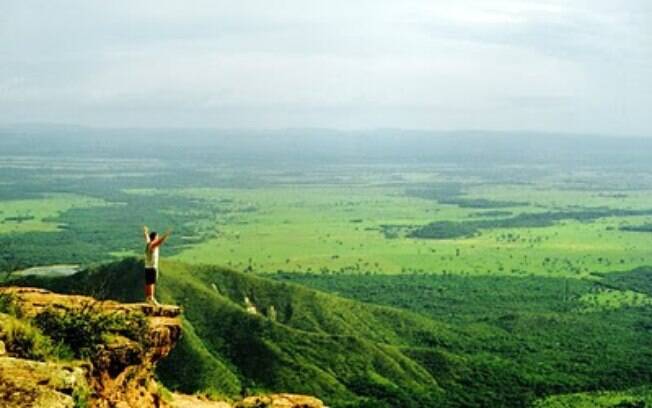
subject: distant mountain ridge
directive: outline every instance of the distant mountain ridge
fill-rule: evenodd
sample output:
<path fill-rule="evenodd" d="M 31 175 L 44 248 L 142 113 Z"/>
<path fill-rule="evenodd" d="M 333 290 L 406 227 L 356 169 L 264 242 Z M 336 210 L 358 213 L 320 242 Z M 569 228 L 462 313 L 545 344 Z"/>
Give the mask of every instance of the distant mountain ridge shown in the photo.
<path fill-rule="evenodd" d="M 441 131 L 390 129 L 347 131 L 328 129 L 292 129 L 276 130 L 177 128 L 146 129 L 130 128 L 97 128 L 61 125 L 51 126 L 28 126 L 0 127 L 0 150 L 6 155 L 20 156 L 75 157 L 118 157 L 126 159 L 142 159 L 145 150 L 148 159 L 179 160 L 180 154 L 201 161 L 252 164 L 272 161 L 300 163 L 410 163 L 531 164 L 561 164 L 592 163 L 629 165 L 634 163 L 647 164 L 648 153 L 652 147 L 652 138 L 627 136 L 620 137 L 527 131 L 512 131 L 508 132 L 475 130 Z"/>

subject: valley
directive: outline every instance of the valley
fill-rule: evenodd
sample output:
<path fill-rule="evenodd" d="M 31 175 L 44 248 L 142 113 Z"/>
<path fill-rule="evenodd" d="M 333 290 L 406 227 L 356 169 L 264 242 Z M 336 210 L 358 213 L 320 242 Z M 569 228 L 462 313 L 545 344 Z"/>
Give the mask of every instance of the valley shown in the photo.
<path fill-rule="evenodd" d="M 407 142 L 380 135 L 377 150 L 359 139 L 343 141 L 342 134 L 303 138 L 278 134 L 257 144 L 228 137 L 200 139 L 202 144 L 188 142 L 181 158 L 175 150 L 162 148 L 157 156 L 140 159 L 129 139 L 118 138 L 111 153 L 93 150 L 75 137 L 57 146 L 68 154 L 55 157 L 28 155 L 5 138 L 3 154 L 14 153 L 0 161 L 0 272 L 5 283 L 45 287 L 57 291 L 131 302 L 141 299 L 142 224 L 161 231 L 173 227 L 173 236 L 163 251 L 161 300 L 184 307 L 184 337 L 168 358 L 160 362 L 157 375 L 169 390 L 219 397 L 244 393 L 291 392 L 318 396 L 332 407 L 519 406 L 561 407 L 572 401 L 641 401 L 652 378 L 652 289 L 652 233 L 652 179 L 648 162 L 638 153 L 649 147 L 644 140 L 631 140 L 631 149 L 612 149 L 608 139 L 587 148 L 567 135 L 559 145 L 523 143 L 516 135 L 496 136 L 490 141 L 471 135 L 406 136 Z M 484 143 L 496 146 L 490 155 L 470 147 Z M 257 306 L 257 316 L 246 313 L 245 295 Z M 59 265 L 78 265 L 81 273 L 71 275 Z"/>

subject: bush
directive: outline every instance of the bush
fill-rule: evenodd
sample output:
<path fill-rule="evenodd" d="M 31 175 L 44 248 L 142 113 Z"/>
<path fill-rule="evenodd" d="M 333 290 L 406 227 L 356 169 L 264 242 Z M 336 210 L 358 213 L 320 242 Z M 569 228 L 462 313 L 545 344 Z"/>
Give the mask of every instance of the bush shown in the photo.
<path fill-rule="evenodd" d="M 87 385 L 85 386 L 77 387 L 74 391 L 72 396 L 74 400 L 74 408 L 86 408 L 90 407 L 91 391 Z"/>
<path fill-rule="evenodd" d="M 57 346 L 49 338 L 45 336 L 35 327 L 28 323 L 7 315 L 0 315 L 0 338 L 5 344 L 7 352 L 11 355 L 21 358 L 43 361 L 47 358 L 52 357 L 64 357 L 66 353 L 64 349 Z"/>
<path fill-rule="evenodd" d="M 16 300 L 15 294 L 8 293 L 0 294 L 0 313 L 4 313 L 18 318 L 22 317 L 22 312 Z"/>
<path fill-rule="evenodd" d="M 49 308 L 34 318 L 35 325 L 55 341 L 66 345 L 73 351 L 76 358 L 92 358 L 102 346 L 107 343 L 109 335 L 121 335 L 146 346 L 148 329 L 147 321 L 143 315 L 132 315 L 127 318 L 123 313 L 107 313 L 101 310 L 95 304 L 89 303 L 78 310 L 69 310 L 64 312 Z"/>

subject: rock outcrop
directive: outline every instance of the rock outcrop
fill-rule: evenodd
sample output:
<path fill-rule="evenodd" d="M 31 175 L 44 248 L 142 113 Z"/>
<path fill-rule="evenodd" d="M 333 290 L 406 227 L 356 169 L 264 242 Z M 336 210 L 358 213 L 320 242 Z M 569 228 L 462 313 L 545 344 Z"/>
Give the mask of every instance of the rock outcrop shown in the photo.
<path fill-rule="evenodd" d="M 0 294 L 9 295 L 15 300 L 21 312 L 21 318 L 29 320 L 50 309 L 63 313 L 78 311 L 91 307 L 101 313 L 123 316 L 127 319 L 147 319 L 147 332 L 141 341 L 135 341 L 124 336 L 118 332 L 109 334 L 107 342 L 101 345 L 90 362 L 75 361 L 63 363 L 55 362 L 41 362 L 17 358 L 11 355 L 0 357 L 0 407 L 71 407 L 82 399 L 91 407 L 105 408 L 142 407 L 164 407 L 169 405 L 161 399 L 153 373 L 155 363 L 170 352 L 181 335 L 180 308 L 172 306 L 155 306 L 147 304 L 126 304 L 110 301 L 100 301 L 84 296 L 58 294 L 38 288 L 12 288 L 0 288 Z"/>
<path fill-rule="evenodd" d="M 0 407 L 37 407 L 60 408 L 73 408 L 75 404 L 75 391 L 88 389 L 87 372 L 83 367 L 77 365 L 34 361 L 9 357 L 0 357 Z"/>
<path fill-rule="evenodd" d="M 301 395 L 287 394 L 275 394 L 263 396 L 251 396 L 233 404 L 221 401 L 213 401 L 197 396 L 174 394 L 172 401 L 173 408 L 327 408 L 321 401 L 313 397 Z"/>
<path fill-rule="evenodd" d="M 236 403 L 213 401 L 200 396 L 173 394 L 164 399 L 154 378 L 154 369 L 156 362 L 168 355 L 181 335 L 180 308 L 173 306 L 157 306 L 139 303 L 127 304 L 111 301 L 99 301 L 91 297 L 75 295 L 64 295 L 37 288 L 9 287 L 0 289 L 0 296 L 12 299 L 17 309 L 13 315 L 0 312 L 0 408 L 74 408 L 80 406 L 92 408 L 315 408 L 326 408 L 321 401 L 313 397 L 287 394 L 248 397 Z M 26 348 L 21 342 L 34 342 L 25 336 L 26 330 L 37 331 L 32 324 L 44 313 L 54 313 L 61 316 L 71 315 L 90 309 L 95 313 L 124 317 L 125 321 L 145 319 L 146 333 L 137 341 L 127 337 L 117 329 L 103 334 L 101 344 L 95 349 L 90 359 L 67 360 L 49 359 L 40 355 L 35 359 L 24 356 Z M 32 336 L 50 336 L 46 329 Z M 3 340 L 11 341 L 6 348 Z"/>
<path fill-rule="evenodd" d="M 233 408 L 257 408 L 261 407 L 270 408 L 325 408 L 324 404 L 319 400 L 313 397 L 300 395 L 288 394 L 272 394 L 274 395 L 249 397 L 235 404 Z"/>

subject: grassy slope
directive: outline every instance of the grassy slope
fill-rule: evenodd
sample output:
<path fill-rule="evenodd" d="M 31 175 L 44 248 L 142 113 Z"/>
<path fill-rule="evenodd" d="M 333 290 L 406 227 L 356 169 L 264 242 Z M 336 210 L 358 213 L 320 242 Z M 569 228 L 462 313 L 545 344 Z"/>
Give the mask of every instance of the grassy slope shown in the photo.
<path fill-rule="evenodd" d="M 438 323 L 438 313 L 431 318 L 393 308 L 356 302 L 286 282 L 278 282 L 217 267 L 164 262 L 159 297 L 165 302 L 184 306 L 185 335 L 170 357 L 160 364 L 158 374 L 168 387 L 189 393 L 198 392 L 233 395 L 245 391 L 286 391 L 312 394 L 324 398 L 332 407 L 355 406 L 393 407 L 462 406 L 525 406 L 546 395 L 606 387 L 584 375 L 605 376 L 613 387 L 625 387 L 635 380 L 619 384 L 609 373 L 615 363 L 619 367 L 628 357 L 610 347 L 609 358 L 594 368 L 596 350 L 604 347 L 604 329 L 592 334 L 594 327 L 547 317 L 551 312 L 535 312 L 531 319 L 524 315 L 506 325 L 477 322 L 453 326 Z M 44 286 L 63 292 L 79 292 L 126 301 L 141 301 L 142 274 L 140 261 L 130 258 L 119 262 L 98 266 L 76 276 L 55 279 L 31 278 L 25 284 Z M 575 330 L 562 334 L 571 339 L 584 338 L 582 350 L 557 358 L 559 337 L 548 335 L 559 331 L 560 325 Z M 522 354 L 523 342 L 531 344 L 524 334 L 544 323 L 549 327 L 534 334 L 541 345 L 540 352 Z M 271 305 L 276 309 L 276 320 L 247 313 L 244 307 L 244 296 L 249 297 L 265 315 Z M 574 359 L 581 357 L 594 362 L 585 367 Z M 639 372 L 636 361 L 630 370 Z M 530 359 L 548 362 L 542 366 Z M 616 337 L 626 338 L 620 330 Z"/>
<path fill-rule="evenodd" d="M 442 398 L 442 392 L 433 373 L 408 355 L 418 348 L 435 349 L 440 345 L 455 343 L 456 348 L 472 347 L 464 338 L 447 327 L 415 315 L 389 308 L 365 305 L 290 284 L 280 283 L 214 267 L 193 267 L 178 263 L 164 263 L 160 297 L 165 302 L 183 304 L 187 328 L 182 342 L 161 366 L 159 374 L 168 386 L 189 392 L 239 393 L 241 388 L 310 393 L 324 398 L 334 406 L 343 406 L 345 401 L 355 401 L 358 396 L 379 397 L 393 405 L 410 406 L 427 406 Z M 141 299 L 141 265 L 136 259 L 127 259 L 121 262 L 103 265 L 73 277 L 48 280 L 33 278 L 25 284 L 36 284 L 63 292 L 81 292 L 124 301 L 137 301 Z M 261 311 L 273 304 L 277 311 L 277 323 L 260 315 L 250 315 L 243 308 L 243 297 L 248 295 Z"/>

